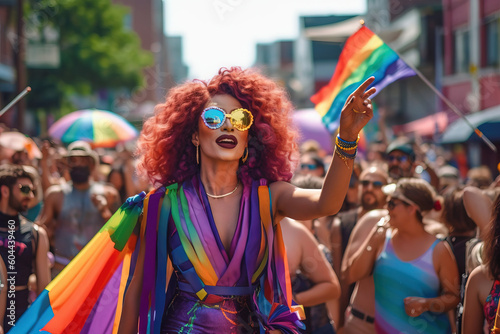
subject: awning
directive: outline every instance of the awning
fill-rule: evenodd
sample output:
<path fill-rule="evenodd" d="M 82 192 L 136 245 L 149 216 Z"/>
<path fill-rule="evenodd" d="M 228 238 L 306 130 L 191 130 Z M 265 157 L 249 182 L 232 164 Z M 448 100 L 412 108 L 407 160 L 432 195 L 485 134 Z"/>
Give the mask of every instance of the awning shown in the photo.
<path fill-rule="evenodd" d="M 389 26 L 381 30 L 376 32 L 379 37 L 392 48 L 398 51 L 405 51 L 406 48 L 416 41 L 421 34 L 421 15 L 418 9 L 414 9 L 409 11 L 395 21 Z M 344 43 L 348 37 L 349 37 L 361 27 L 360 20 L 364 20 L 362 16 L 356 16 L 356 17 L 335 23 L 327 25 L 312 27 L 305 29 L 305 35 L 309 40 L 316 41 Z"/>
<path fill-rule="evenodd" d="M 364 19 L 360 16 L 356 17 L 332 24 L 315 27 L 307 28 L 305 31 L 305 36 L 309 39 L 315 41 L 332 42 L 336 42 L 343 43 L 350 36 L 361 27 L 360 20 Z"/>
<path fill-rule="evenodd" d="M 436 133 L 442 133 L 446 128 L 448 121 L 447 114 L 444 112 L 437 112 L 437 113 L 422 118 L 405 124 L 400 125 L 396 125 L 392 127 L 395 134 L 406 133 L 416 133 L 423 137 L 427 137 L 432 136 Z"/>
<path fill-rule="evenodd" d="M 478 128 L 486 137 L 492 141 L 500 141 L 500 105 L 493 107 L 479 112 L 467 115 L 466 117 L 472 125 Z M 458 119 L 447 128 L 442 137 L 442 143 L 461 143 L 469 140 L 480 141 L 481 139 L 473 133 L 473 129 L 468 125 L 464 119 Z"/>

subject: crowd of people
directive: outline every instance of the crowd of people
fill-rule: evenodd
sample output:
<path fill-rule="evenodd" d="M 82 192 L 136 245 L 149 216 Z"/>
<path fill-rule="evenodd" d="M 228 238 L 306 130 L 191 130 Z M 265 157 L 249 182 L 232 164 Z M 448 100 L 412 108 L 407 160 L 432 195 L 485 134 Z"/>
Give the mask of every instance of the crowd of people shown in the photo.
<path fill-rule="evenodd" d="M 65 146 L 52 140 L 38 141 L 42 154 L 41 159 L 30 159 L 27 151 L 0 147 L 0 282 L 0 317 L 4 318 L 0 333 L 9 331 L 45 286 L 71 262 L 127 198 L 144 191 L 148 193 L 162 185 L 169 186 L 170 195 L 188 205 L 168 220 L 168 249 L 177 288 L 166 292 L 167 300 L 161 327 L 162 333 L 177 333 L 183 329 L 193 333 L 251 333 L 263 328 L 269 332 L 330 333 L 500 333 L 499 297 L 500 289 L 500 183 L 486 166 L 471 168 L 465 176 L 444 155 L 431 161 L 429 151 L 440 149 L 404 136 L 388 140 L 385 132 L 360 155 L 356 155 L 358 133 L 372 117 L 370 79 L 355 90 L 344 106 L 338 136 L 333 138 L 335 151 L 329 155 L 318 144 L 310 141 L 298 147 L 288 118 L 293 109 L 281 87 L 255 71 L 235 69 L 223 70 L 209 82 L 189 82 L 171 90 L 166 101 L 156 107 L 154 116 L 146 122 L 135 153 L 120 145 L 114 149 L 98 149 L 81 140 Z M 138 264 L 125 297 L 119 333 L 137 333 L 143 273 Z M 300 315 L 283 328 L 270 323 L 269 309 L 249 297 L 261 291 L 271 305 L 275 299 Z M 185 248 L 186 230 L 190 239 L 194 233 L 202 240 L 193 257 Z M 280 258 L 279 244 L 286 250 L 286 274 L 277 267 L 261 270 Z M 291 296 L 279 286 L 270 298 L 267 290 L 282 282 L 280 274 L 290 278 Z M 264 218 L 262 203 L 266 203 L 272 230 L 260 226 Z M 209 297 L 199 298 L 198 283 L 202 282 Z M 137 263 L 144 263 L 145 245 L 141 243 Z M 268 248 L 265 233 L 270 233 L 275 245 Z M 188 271 L 194 269 L 196 283 Z M 205 261 L 200 269 L 194 264 Z"/>

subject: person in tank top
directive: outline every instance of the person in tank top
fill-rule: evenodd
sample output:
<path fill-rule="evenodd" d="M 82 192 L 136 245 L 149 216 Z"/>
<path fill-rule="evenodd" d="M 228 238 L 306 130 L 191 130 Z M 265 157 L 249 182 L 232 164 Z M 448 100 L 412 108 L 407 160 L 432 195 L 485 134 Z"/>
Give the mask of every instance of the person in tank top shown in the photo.
<path fill-rule="evenodd" d="M 488 333 L 500 333 L 499 303 L 500 293 L 500 196 L 497 196 L 492 209 L 491 219 L 489 219 L 487 214 L 476 214 L 472 215 L 476 223 L 483 225 L 488 222 L 484 235 L 484 243 L 482 251 L 483 264 L 475 268 L 471 273 L 467 282 L 463 314 L 462 333 L 482 333 L 485 322 L 488 329 Z M 487 198 L 483 198 L 481 193 L 476 189 L 476 191 L 469 191 L 467 201 L 469 206 L 481 207 L 487 210 L 484 206 L 489 203 Z"/>
<path fill-rule="evenodd" d="M 387 206 L 389 215 L 380 220 L 350 262 L 350 274 L 352 279 L 360 279 L 373 273 L 375 288 L 375 333 L 451 333 L 450 323 L 447 316 L 448 311 L 455 308 L 459 300 L 459 282 L 457 266 L 449 245 L 424 230 L 423 215 L 434 207 L 436 193 L 425 180 L 412 178 L 402 178 L 397 183 L 384 187 L 384 192 L 389 196 Z"/>

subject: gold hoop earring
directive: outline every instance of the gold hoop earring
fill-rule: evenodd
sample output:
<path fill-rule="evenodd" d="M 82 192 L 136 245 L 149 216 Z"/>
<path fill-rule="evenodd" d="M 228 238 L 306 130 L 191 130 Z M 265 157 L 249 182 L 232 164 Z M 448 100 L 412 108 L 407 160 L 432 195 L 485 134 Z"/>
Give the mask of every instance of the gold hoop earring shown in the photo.
<path fill-rule="evenodd" d="M 247 146 L 245 149 L 245 154 L 242 158 L 242 163 L 245 163 L 248 158 L 249 151 Z"/>
<path fill-rule="evenodd" d="M 196 160 L 198 166 L 199 164 L 199 145 L 196 145 Z"/>

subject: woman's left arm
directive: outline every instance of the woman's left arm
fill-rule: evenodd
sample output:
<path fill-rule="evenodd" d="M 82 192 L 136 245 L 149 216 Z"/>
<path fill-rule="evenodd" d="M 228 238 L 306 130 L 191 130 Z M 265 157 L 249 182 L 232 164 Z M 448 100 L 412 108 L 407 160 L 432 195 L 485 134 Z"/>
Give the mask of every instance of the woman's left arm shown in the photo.
<path fill-rule="evenodd" d="M 412 317 L 418 316 L 422 313 L 428 311 L 439 313 L 443 313 L 455 308 L 460 300 L 459 296 L 460 292 L 459 274 L 457 264 L 452 252 L 447 243 L 443 241 L 436 245 L 433 256 L 433 262 L 437 264 L 435 266 L 440 283 L 441 288 L 441 292 L 440 296 L 434 298 L 408 297 L 404 300 L 406 314 Z"/>
<path fill-rule="evenodd" d="M 348 186 L 353 167 L 353 159 L 342 157 L 337 153 L 335 153 L 331 165 L 327 173 L 321 190 L 301 189 L 285 182 L 276 182 L 271 185 L 273 200 L 276 206 L 276 214 L 281 216 L 288 217 L 295 219 L 304 220 L 336 214 L 341 208 Z M 359 86 L 348 98 L 342 110 L 339 129 L 339 137 L 348 142 L 355 142 L 361 130 L 373 116 L 373 111 L 370 96 L 375 93 L 376 89 L 372 87 L 368 89 L 369 85 L 375 80 L 373 76 Z M 354 154 L 354 150 L 349 151 L 345 150 L 347 154 Z"/>

